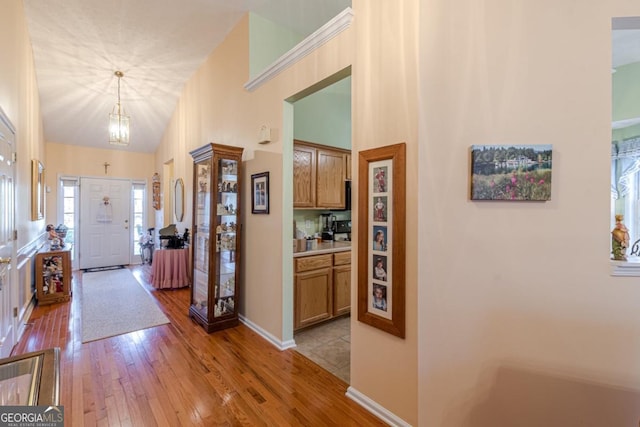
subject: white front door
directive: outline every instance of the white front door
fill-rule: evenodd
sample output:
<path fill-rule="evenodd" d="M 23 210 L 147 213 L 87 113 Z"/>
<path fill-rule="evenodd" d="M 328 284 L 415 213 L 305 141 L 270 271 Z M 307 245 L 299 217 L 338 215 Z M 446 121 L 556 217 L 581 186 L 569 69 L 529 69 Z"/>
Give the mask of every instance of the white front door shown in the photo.
<path fill-rule="evenodd" d="M 116 179 L 80 178 L 80 234 L 79 263 L 81 269 L 95 268 L 130 264 L 130 226 L 131 184 L 129 180 Z"/>
<path fill-rule="evenodd" d="M 15 135 L 12 126 L 0 108 L 0 357 L 4 358 L 10 355 L 16 340 L 16 318 L 14 314 L 14 307 L 17 307 L 17 289 L 14 289 L 15 280 L 13 280 L 16 265 L 15 258 L 16 252 L 14 236 L 14 177 L 15 169 L 13 159 Z"/>

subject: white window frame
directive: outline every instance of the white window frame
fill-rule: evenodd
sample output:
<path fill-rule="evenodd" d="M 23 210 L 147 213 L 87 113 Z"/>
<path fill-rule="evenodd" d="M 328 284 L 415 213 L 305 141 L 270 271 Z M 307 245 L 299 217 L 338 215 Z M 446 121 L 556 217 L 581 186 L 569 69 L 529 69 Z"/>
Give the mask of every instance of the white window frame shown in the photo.
<path fill-rule="evenodd" d="M 76 176 L 58 175 L 57 207 L 57 222 L 53 225 L 64 223 L 64 186 L 71 186 L 75 187 L 74 204 L 74 215 L 73 234 L 72 249 L 72 270 L 76 270 L 78 267 L 77 244 L 77 234 L 79 227 L 79 184 L 80 178 Z M 65 183 L 73 183 L 73 185 L 65 185 Z"/>
<path fill-rule="evenodd" d="M 143 189 L 144 191 L 142 202 L 142 232 L 146 234 L 148 227 L 148 223 L 147 219 L 148 213 L 148 208 L 147 204 L 148 200 L 148 186 L 146 180 L 131 180 L 131 187 L 131 240 L 133 243 L 131 247 L 131 252 L 130 257 L 132 264 L 137 264 L 141 263 L 139 240 L 136 236 L 135 217 L 136 213 L 135 208 L 135 193 L 136 189 Z"/>

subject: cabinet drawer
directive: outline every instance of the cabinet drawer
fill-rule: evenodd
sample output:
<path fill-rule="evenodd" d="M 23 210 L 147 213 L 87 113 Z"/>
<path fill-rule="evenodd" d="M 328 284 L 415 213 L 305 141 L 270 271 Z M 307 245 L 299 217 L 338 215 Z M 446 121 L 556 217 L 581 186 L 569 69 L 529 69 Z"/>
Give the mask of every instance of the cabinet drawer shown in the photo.
<path fill-rule="evenodd" d="M 332 266 L 332 254 L 327 254 L 325 255 L 320 255 L 304 257 L 296 258 L 295 261 L 295 272 L 298 273 Z"/>
<path fill-rule="evenodd" d="M 340 252 L 334 253 L 334 260 L 333 264 L 337 266 L 338 265 L 346 265 L 351 264 L 351 251 L 347 251 L 343 252 Z"/>

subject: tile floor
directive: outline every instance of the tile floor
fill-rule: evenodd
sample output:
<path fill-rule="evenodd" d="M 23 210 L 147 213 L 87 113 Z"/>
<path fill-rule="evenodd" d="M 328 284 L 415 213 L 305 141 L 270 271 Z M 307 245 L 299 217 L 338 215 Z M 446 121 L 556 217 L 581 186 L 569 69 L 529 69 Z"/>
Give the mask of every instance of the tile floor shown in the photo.
<path fill-rule="evenodd" d="M 339 378 L 348 383 L 350 382 L 350 317 L 346 316 L 296 332 L 293 336 L 297 346 L 295 350 L 312 360 Z"/>

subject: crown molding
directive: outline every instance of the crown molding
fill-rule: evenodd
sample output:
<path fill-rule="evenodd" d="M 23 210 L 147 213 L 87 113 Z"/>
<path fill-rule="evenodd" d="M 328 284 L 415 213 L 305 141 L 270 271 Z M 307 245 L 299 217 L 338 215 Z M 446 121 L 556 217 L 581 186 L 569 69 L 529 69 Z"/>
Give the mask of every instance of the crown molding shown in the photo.
<path fill-rule="evenodd" d="M 280 73 L 329 41 L 345 30 L 350 26 L 353 19 L 353 11 L 349 6 L 332 19 L 302 41 L 275 61 L 262 72 L 245 84 L 244 88 L 249 91 L 253 91 L 276 76 Z"/>

